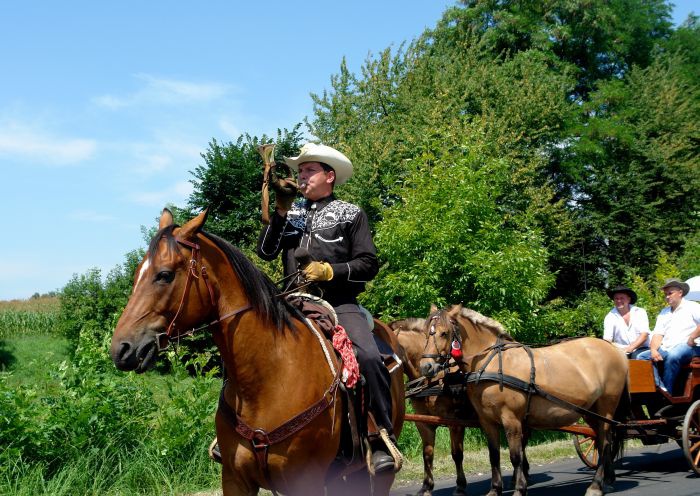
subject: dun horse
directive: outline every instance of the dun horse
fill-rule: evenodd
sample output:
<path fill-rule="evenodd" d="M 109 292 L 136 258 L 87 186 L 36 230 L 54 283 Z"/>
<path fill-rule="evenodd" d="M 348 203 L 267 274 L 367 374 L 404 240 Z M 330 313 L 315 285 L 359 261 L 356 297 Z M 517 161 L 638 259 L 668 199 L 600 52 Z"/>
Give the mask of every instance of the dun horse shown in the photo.
<path fill-rule="evenodd" d="M 375 494 L 388 494 L 395 475 L 390 471 L 379 473 L 371 482 L 363 462 L 340 470 L 334 461 L 339 450 L 343 417 L 342 395 L 338 390 L 339 364 L 328 341 L 321 335 L 310 330 L 278 294 L 277 287 L 244 256 L 224 240 L 202 231 L 207 211 L 180 227 L 174 226 L 171 213 L 165 209 L 160 219 L 159 230 L 151 242 L 147 253 L 137 270 L 132 294 L 114 332 L 111 349 L 112 358 L 119 369 L 141 373 L 153 366 L 158 352 L 187 330 L 209 329 L 225 363 L 226 380 L 216 417 L 216 430 L 222 457 L 222 486 L 225 495 L 255 495 L 261 487 L 285 494 L 322 495 L 327 485 L 329 495 L 348 491 L 338 473 L 354 484 L 350 492 L 369 494 L 372 481 Z M 400 434 L 404 412 L 403 379 L 399 373 L 392 376 L 393 419 L 396 436 Z"/>
<path fill-rule="evenodd" d="M 399 355 L 404 364 L 404 372 L 409 380 L 415 380 L 422 376 L 420 372 L 420 361 L 425 348 L 428 336 L 425 330 L 425 319 L 419 318 L 410 318 L 389 323 L 400 343 Z M 466 398 L 456 398 L 448 396 L 430 396 L 426 397 L 411 397 L 411 403 L 416 414 L 431 415 L 446 418 L 453 418 L 471 409 Z M 421 489 L 417 492 L 415 496 L 430 496 L 434 487 L 433 468 L 434 451 L 437 425 L 415 422 L 416 427 L 422 440 L 424 469 L 424 477 Z M 466 495 L 466 480 L 463 468 L 463 446 L 465 427 L 461 426 L 449 426 L 450 435 L 451 453 L 457 474 L 456 485 L 454 496 Z"/>
<path fill-rule="evenodd" d="M 625 419 L 629 409 L 628 364 L 624 355 L 608 342 L 594 338 L 583 338 L 532 350 L 515 342 L 498 323 L 474 311 L 456 305 L 447 310 L 433 310 L 428 318 L 430 336 L 421 365 L 425 375 L 434 375 L 449 355 L 452 344 L 456 340 L 462 348 L 463 355 L 460 365 L 462 371 L 469 374 L 467 393 L 488 441 L 492 480 L 489 496 L 501 495 L 503 490 L 499 454 L 499 425 L 504 428 L 514 469 L 515 495 L 524 495 L 528 490 L 522 462 L 524 450 L 523 433 L 525 429 L 557 429 L 574 423 L 582 416 L 596 433 L 596 447 L 599 454 L 599 462 L 593 481 L 586 492 L 587 496 L 601 496 L 615 480 L 613 461 L 622 446 L 623 432 L 610 424 Z"/>

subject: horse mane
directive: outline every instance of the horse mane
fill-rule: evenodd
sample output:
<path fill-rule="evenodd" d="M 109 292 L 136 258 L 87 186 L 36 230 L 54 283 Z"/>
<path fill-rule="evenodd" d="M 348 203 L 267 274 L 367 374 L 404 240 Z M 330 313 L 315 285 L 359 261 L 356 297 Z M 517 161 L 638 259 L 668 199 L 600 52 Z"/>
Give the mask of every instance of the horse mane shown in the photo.
<path fill-rule="evenodd" d="M 513 337 L 505 331 L 505 329 L 501 323 L 474 310 L 464 307 L 460 310 L 460 316 L 461 316 L 471 321 L 473 323 L 485 327 L 495 335 L 505 340 L 511 341 L 515 341 Z"/>
<path fill-rule="evenodd" d="M 402 331 L 412 332 L 421 334 L 425 332 L 425 325 L 426 319 L 414 317 L 392 321 L 388 326 L 395 331 L 400 325 Z"/>
<path fill-rule="evenodd" d="M 275 326 L 280 332 L 286 326 L 293 330 L 292 315 L 296 316 L 296 312 L 284 298 L 279 297 L 279 291 L 275 284 L 241 252 L 231 244 L 223 239 L 211 233 L 201 232 L 201 234 L 212 241 L 218 248 L 222 250 L 231 264 L 243 287 L 244 292 L 252 308 L 267 324 Z M 173 232 L 177 225 L 170 225 L 158 231 L 150 243 L 148 250 L 149 257 L 155 257 L 161 239 L 165 239 L 169 250 L 181 251 Z"/>

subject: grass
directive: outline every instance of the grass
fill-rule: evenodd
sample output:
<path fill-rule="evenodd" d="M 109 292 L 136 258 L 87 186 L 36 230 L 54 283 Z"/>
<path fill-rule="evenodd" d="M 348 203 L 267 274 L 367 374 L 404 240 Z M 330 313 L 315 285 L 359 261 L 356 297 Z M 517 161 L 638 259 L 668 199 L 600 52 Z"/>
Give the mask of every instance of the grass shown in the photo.
<path fill-rule="evenodd" d="M 25 463 L 19 458 L 9 463 L 15 466 L 0 467 L 0 492 L 21 496 L 36 495 L 102 494 L 111 495 L 134 494 L 219 495 L 220 467 L 207 459 L 206 448 L 210 439 L 201 438 L 201 449 L 194 449 L 185 465 L 174 466 L 166 455 L 156 450 L 153 443 L 146 439 L 127 456 L 117 449 L 103 448 L 88 449 L 81 457 L 49 474 L 45 466 Z M 68 341 L 52 332 L 59 301 L 55 298 L 37 298 L 29 300 L 0 302 L 0 373 L 5 373 L 6 383 L 10 388 L 33 387 L 38 397 L 48 398 L 57 395 L 61 387 L 58 380 L 46 371 L 59 369 L 62 362 L 69 360 Z M 165 408 L 182 408 L 182 401 L 194 401 L 194 397 L 182 396 L 183 392 L 198 395 L 201 391 L 193 387 L 193 379 L 151 373 L 138 376 L 129 375 L 129 381 L 152 393 L 153 401 Z M 528 453 L 532 467 L 543 465 L 559 459 L 576 457 L 571 439 L 558 433 L 540 433 L 533 437 Z M 407 459 L 394 484 L 398 487 L 419 482 L 423 476 L 422 447 L 415 425 L 407 421 L 400 440 L 400 447 Z M 468 429 L 466 434 L 464 467 L 468 474 L 488 473 L 490 469 L 484 436 L 479 429 Z M 454 467 L 450 454 L 449 431 L 440 427 L 437 434 L 434 474 L 437 479 L 454 477 Z M 507 451 L 502 449 L 503 471 L 511 470 Z M 180 403 L 172 403 L 174 397 L 180 397 Z"/>

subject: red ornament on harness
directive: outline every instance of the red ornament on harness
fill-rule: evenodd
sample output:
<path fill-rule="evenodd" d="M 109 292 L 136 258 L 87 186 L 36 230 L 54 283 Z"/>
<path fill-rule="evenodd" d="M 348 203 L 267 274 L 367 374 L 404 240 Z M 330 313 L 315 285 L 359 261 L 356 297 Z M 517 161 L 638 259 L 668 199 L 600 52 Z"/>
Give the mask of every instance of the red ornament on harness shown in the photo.
<path fill-rule="evenodd" d="M 460 360 L 462 357 L 461 343 L 456 339 L 452 341 L 451 346 L 451 351 L 450 353 L 452 357 L 456 360 Z"/>

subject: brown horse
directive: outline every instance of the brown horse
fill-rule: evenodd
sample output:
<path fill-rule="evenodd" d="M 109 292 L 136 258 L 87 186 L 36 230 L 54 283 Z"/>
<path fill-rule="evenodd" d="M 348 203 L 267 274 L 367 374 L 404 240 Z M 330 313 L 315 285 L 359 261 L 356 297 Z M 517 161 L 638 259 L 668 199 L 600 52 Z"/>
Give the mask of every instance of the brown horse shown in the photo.
<path fill-rule="evenodd" d="M 608 342 L 594 338 L 582 338 L 531 350 L 514 341 L 497 322 L 469 309 L 456 305 L 447 310 L 432 310 L 428 318 L 430 335 L 421 367 L 425 375 L 434 374 L 447 356 L 454 341 L 460 342 L 463 353 L 459 368 L 469 375 L 467 394 L 478 415 L 480 424 L 487 437 L 492 473 L 490 496 L 502 495 L 503 486 L 500 468 L 499 441 L 499 425 L 504 428 L 514 469 L 515 495 L 526 495 L 527 485 L 522 464 L 524 450 L 523 429 L 557 429 L 574 423 L 582 416 L 595 431 L 599 462 L 593 481 L 586 492 L 587 496 L 600 496 L 615 479 L 613 460 L 622 446 L 624 433 L 610 424 L 625 419 L 629 410 L 628 365 L 626 357 Z M 536 384 L 535 390 L 530 394 L 518 386 Z M 499 377 L 504 377 L 504 383 L 500 384 Z"/>
<path fill-rule="evenodd" d="M 422 376 L 420 372 L 420 361 L 427 343 L 426 320 L 421 318 L 410 318 L 396 321 L 389 324 L 396 335 L 400 345 L 399 356 L 404 364 L 404 372 L 409 380 L 415 380 Z M 415 413 L 446 418 L 455 418 L 456 416 L 473 412 L 466 398 L 456 398 L 449 396 L 429 396 L 427 397 L 412 397 L 410 400 Z M 415 496 L 430 496 L 434 487 L 433 466 L 434 450 L 437 426 L 420 422 L 415 422 L 416 427 L 422 440 L 424 469 L 424 477 L 421 489 L 417 492 Z M 463 468 L 463 446 L 465 427 L 461 426 L 449 426 L 451 453 L 457 474 L 455 496 L 466 495 L 466 480 Z"/>
<path fill-rule="evenodd" d="M 320 334 L 307 327 L 283 298 L 278 297 L 278 289 L 244 255 L 219 237 L 202 231 L 206 218 L 206 211 L 180 227 L 174 226 L 171 213 L 165 209 L 160 219 L 159 231 L 152 240 L 145 257 L 137 269 L 132 294 L 114 332 L 111 349 L 112 358 L 119 369 L 144 372 L 154 364 L 158 352 L 186 332 L 209 329 L 224 361 L 226 380 L 216 417 L 216 430 L 222 457 L 222 486 L 225 495 L 255 495 L 261 487 L 285 494 L 322 495 L 327 485 L 329 494 L 369 492 L 372 483 L 375 494 L 388 494 L 394 478 L 392 471 L 379 473 L 371 480 L 362 460 L 349 467 L 334 462 L 339 450 L 344 415 L 341 394 L 338 390 L 339 364 L 329 342 Z M 395 434 L 400 435 L 404 412 L 403 379 L 399 372 L 392 377 L 393 415 Z M 387 327 L 386 332 L 397 349 L 395 338 Z"/>

